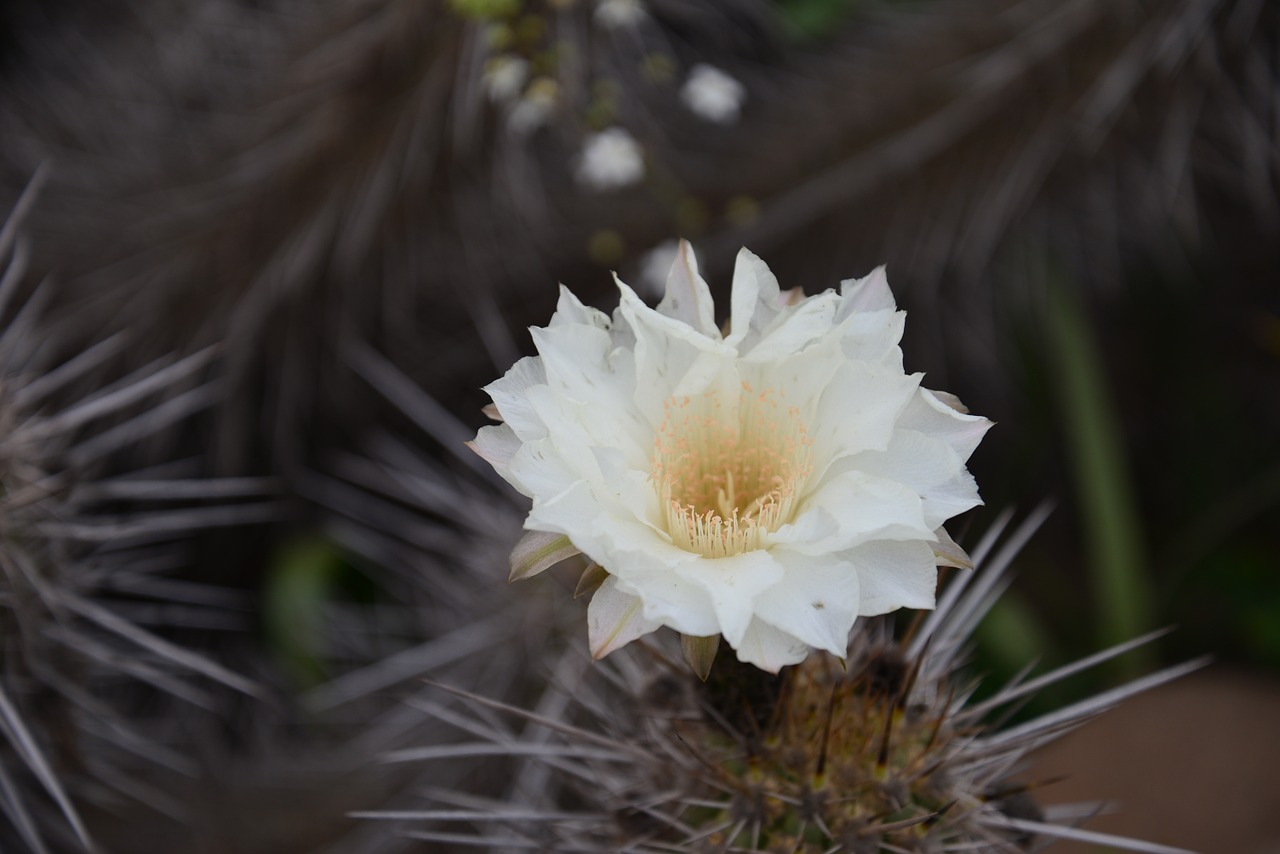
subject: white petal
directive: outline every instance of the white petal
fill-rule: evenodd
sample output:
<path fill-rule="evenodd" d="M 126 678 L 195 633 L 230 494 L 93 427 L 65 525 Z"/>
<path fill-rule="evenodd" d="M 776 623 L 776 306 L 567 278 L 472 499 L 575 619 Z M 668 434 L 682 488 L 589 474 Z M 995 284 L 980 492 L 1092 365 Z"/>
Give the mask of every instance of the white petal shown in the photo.
<path fill-rule="evenodd" d="M 805 660 L 811 649 L 801 641 L 757 618 L 751 622 L 740 643 L 735 649 L 739 660 L 750 664 L 772 673 L 776 673 L 784 666 L 795 664 Z"/>
<path fill-rule="evenodd" d="M 663 419 L 663 405 L 674 395 L 695 395 L 705 392 L 714 382 L 731 383 L 736 388 L 735 352 L 716 337 L 709 337 L 689 326 L 647 307 L 626 285 L 619 282 L 621 294 L 620 311 L 635 335 L 634 380 L 634 405 L 653 430 L 659 427 Z"/>
<path fill-rule="evenodd" d="M 899 346 L 905 326 L 906 312 L 882 311 L 857 313 L 840 324 L 841 344 L 845 357 L 853 361 L 863 361 L 884 366 L 899 373 L 903 371 L 902 353 Z"/>
<path fill-rule="evenodd" d="M 832 291 L 806 299 L 794 308 L 788 308 L 781 312 L 770 326 L 762 332 L 760 339 L 747 351 L 744 346 L 739 348 L 748 362 L 765 363 L 782 359 L 797 353 L 832 331 L 838 298 Z"/>
<path fill-rule="evenodd" d="M 935 605 L 937 581 L 936 562 L 930 542 L 907 542 L 875 541 L 845 553 L 843 557 L 856 567 L 860 583 L 860 616 L 872 616 L 887 613 L 902 607 L 930 609 Z"/>
<path fill-rule="evenodd" d="M 724 341 L 743 353 L 758 340 L 759 333 L 773 321 L 781 304 L 779 283 L 767 265 L 757 256 L 743 247 L 737 256 L 732 285 L 730 333 Z"/>
<path fill-rule="evenodd" d="M 616 498 L 604 492 L 614 485 L 579 483 L 550 500 L 535 504 L 526 523 L 528 528 L 565 533 L 583 553 L 608 570 L 619 590 L 643 599 L 646 618 L 690 635 L 703 636 L 720 633 L 719 623 L 705 587 L 690 580 L 678 568 L 703 560 L 698 556 L 678 548 L 643 519 L 622 515 L 632 504 L 616 504 Z M 654 495 L 650 484 L 647 494 Z"/>
<path fill-rule="evenodd" d="M 556 311 L 549 322 L 548 326 L 575 325 L 582 325 L 591 326 L 604 330 L 610 329 L 609 317 L 597 309 L 586 306 L 562 284 L 559 287 L 559 296 Z"/>
<path fill-rule="evenodd" d="M 545 437 L 546 427 L 531 409 L 526 394 L 529 388 L 547 383 L 546 375 L 541 358 L 534 356 L 522 358 L 513 365 L 504 376 L 484 387 L 484 391 L 489 394 L 505 423 L 510 426 L 521 440 L 528 441 Z"/>
<path fill-rule="evenodd" d="M 621 397 L 621 389 L 610 373 L 608 357 L 612 344 L 609 332 L 594 326 L 573 324 L 531 329 L 532 338 L 541 356 L 547 379 L 546 383 L 559 393 L 580 401 L 595 400 L 602 395 Z"/>
<path fill-rule="evenodd" d="M 931 545 L 935 560 L 936 566 L 944 566 L 972 570 L 974 565 L 972 560 L 964 549 L 959 546 L 944 528 L 940 527 L 933 531 L 938 540 Z"/>
<path fill-rule="evenodd" d="M 748 363 L 741 361 L 740 378 L 760 390 L 770 389 L 781 395 L 787 405 L 798 407 L 800 420 L 807 425 L 815 424 L 818 408 L 825 390 L 843 363 L 838 340 L 828 338 L 812 345 L 797 353 L 766 363 Z"/>
<path fill-rule="evenodd" d="M 594 461 L 586 452 L 593 448 L 609 448 L 621 452 L 632 467 L 647 469 L 653 441 L 652 429 L 632 410 L 629 403 L 603 390 L 598 396 L 582 400 L 565 396 L 546 386 L 531 388 L 528 396 L 533 409 L 548 426 L 548 436 L 575 470 L 592 479 L 600 477 Z"/>
<path fill-rule="evenodd" d="M 896 304 L 887 281 L 886 268 L 882 265 L 873 270 L 870 274 L 862 278 L 845 280 L 841 282 L 842 307 L 840 313 L 841 320 L 854 312 L 871 312 L 887 310 L 892 311 L 896 309 Z"/>
<path fill-rule="evenodd" d="M 645 618 L 643 603 L 638 597 L 619 591 L 615 578 L 609 577 L 592 597 L 588 609 L 588 632 L 591 655 L 597 660 L 638 638 L 656 630 L 661 624 Z"/>
<path fill-rule="evenodd" d="M 765 550 L 755 550 L 731 557 L 700 560 L 680 567 L 680 573 L 687 580 L 702 587 L 706 592 L 719 624 L 718 630 L 730 645 L 736 647 L 740 643 L 754 612 L 757 597 L 765 590 L 777 584 L 784 574 L 782 566 Z"/>
<path fill-rule="evenodd" d="M 895 480 L 909 487 L 922 498 L 926 524 L 931 528 L 937 528 L 948 519 L 981 503 L 974 480 L 965 469 L 963 462 L 946 443 L 913 430 L 897 430 L 886 450 L 864 452 L 849 460 L 849 464 L 864 472 Z"/>
<path fill-rule="evenodd" d="M 667 278 L 665 295 L 657 307 L 657 311 L 667 316 L 680 321 L 709 337 L 720 337 L 714 319 L 714 306 L 708 285 L 699 274 L 696 259 L 688 241 L 680 240 L 678 251 Z"/>
<path fill-rule="evenodd" d="M 905 409 L 900 420 L 900 427 L 917 431 L 942 439 L 955 451 L 961 461 L 967 461 L 980 441 L 993 424 L 989 419 L 959 412 L 940 399 L 934 392 L 922 388 Z"/>
<path fill-rule="evenodd" d="M 769 542 L 811 555 L 819 555 L 851 548 L 874 539 L 914 539 L 933 540 L 933 528 L 926 523 L 921 499 L 912 489 L 892 480 L 851 469 L 830 479 L 803 501 L 795 520 L 769 535 Z"/>
<path fill-rule="evenodd" d="M 498 425 L 492 425 L 481 427 L 475 439 L 466 444 L 477 454 L 491 464 L 499 475 L 511 483 L 509 472 L 511 459 L 521 446 L 521 441 L 510 427 L 506 423 Z"/>
<path fill-rule="evenodd" d="M 832 555 L 813 557 L 777 548 L 771 554 L 785 569 L 783 580 L 759 597 L 756 607 L 757 617 L 813 647 L 826 650 L 842 658 L 846 654 L 849 632 L 859 611 L 859 576 L 853 565 Z"/>
<path fill-rule="evenodd" d="M 914 395 L 922 376 L 918 374 L 909 375 L 860 362 L 844 363 L 825 388 L 810 434 L 814 441 L 813 456 L 816 465 L 828 464 L 843 456 L 865 450 L 881 450 L 887 447 L 893 435 L 899 417 Z"/>
<path fill-rule="evenodd" d="M 540 439 L 522 444 L 511 458 L 507 472 L 503 476 L 521 493 L 534 499 L 535 509 L 539 502 L 544 502 L 560 494 L 582 478 L 567 462 L 551 439 Z"/>

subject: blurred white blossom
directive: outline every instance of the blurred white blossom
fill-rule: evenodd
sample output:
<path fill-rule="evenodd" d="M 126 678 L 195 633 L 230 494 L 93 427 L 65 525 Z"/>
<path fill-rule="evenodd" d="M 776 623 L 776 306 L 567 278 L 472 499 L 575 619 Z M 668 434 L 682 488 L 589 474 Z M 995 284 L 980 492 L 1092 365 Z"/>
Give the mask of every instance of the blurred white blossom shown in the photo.
<path fill-rule="evenodd" d="M 680 95 L 687 107 L 699 116 L 707 120 L 723 124 L 733 123 L 738 119 L 742 104 L 746 96 L 746 89 L 738 80 L 716 67 L 706 64 L 698 64 L 692 68 L 682 89 Z"/>
<path fill-rule="evenodd" d="M 486 92 L 490 99 L 499 103 L 510 102 L 520 95 L 529 75 L 529 63 L 522 58 L 508 55 L 494 57 L 486 64 L 482 80 Z"/>
<path fill-rule="evenodd" d="M 616 126 L 588 136 L 581 153 L 577 171 L 578 179 L 583 183 L 597 190 L 610 190 L 620 188 L 637 182 L 644 176 L 645 168 L 642 148 L 630 133 Z"/>
<path fill-rule="evenodd" d="M 607 29 L 615 29 L 636 25 L 647 16 L 647 11 L 641 0 L 597 0 L 593 17 L 596 24 Z"/>
<path fill-rule="evenodd" d="M 521 98 L 513 106 L 507 120 L 509 129 L 520 137 L 531 133 L 546 123 L 555 109 L 559 99 L 559 86 L 553 79 L 540 77 L 532 81 Z"/>

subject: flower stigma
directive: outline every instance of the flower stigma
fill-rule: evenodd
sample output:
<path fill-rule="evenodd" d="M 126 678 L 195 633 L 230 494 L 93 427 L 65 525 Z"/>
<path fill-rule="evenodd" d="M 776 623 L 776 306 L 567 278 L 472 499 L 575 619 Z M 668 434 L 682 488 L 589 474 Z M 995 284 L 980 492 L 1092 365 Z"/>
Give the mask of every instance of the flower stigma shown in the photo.
<path fill-rule="evenodd" d="M 718 392 L 669 398 L 664 405 L 664 419 L 655 439 L 652 474 L 664 511 L 667 530 L 676 546 L 709 558 L 729 557 L 763 547 L 765 535 L 790 521 L 813 467 L 809 464 L 812 443 L 798 408 L 785 402 L 785 393 L 769 388 L 757 392 L 745 381 L 736 399 L 724 400 Z"/>

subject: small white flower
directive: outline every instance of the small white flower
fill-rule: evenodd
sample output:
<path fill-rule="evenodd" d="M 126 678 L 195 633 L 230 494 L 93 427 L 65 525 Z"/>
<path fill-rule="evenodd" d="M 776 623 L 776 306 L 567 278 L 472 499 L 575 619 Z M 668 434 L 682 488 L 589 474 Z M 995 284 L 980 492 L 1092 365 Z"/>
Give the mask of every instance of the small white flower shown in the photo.
<path fill-rule="evenodd" d="M 680 93 L 681 98 L 689 109 L 706 120 L 729 125 L 738 119 L 741 107 L 746 95 L 746 89 L 738 80 L 719 69 L 707 64 L 699 64 L 693 67 Z"/>
<path fill-rule="evenodd" d="M 559 99 L 559 88 L 557 83 L 550 78 L 540 77 L 531 82 L 523 95 L 512 107 L 507 120 L 510 131 L 518 136 L 527 136 L 546 123 L 555 109 Z"/>
<path fill-rule="evenodd" d="M 582 304 L 564 288 L 550 326 L 532 330 L 539 356 L 525 358 L 487 389 L 504 424 L 482 428 L 472 447 L 532 503 L 515 575 L 532 575 L 576 548 L 609 572 L 587 611 L 591 650 L 597 658 L 665 625 L 692 639 L 721 635 L 742 660 L 773 672 L 819 648 L 842 657 L 856 617 L 934 605 L 936 565 L 962 561 L 941 526 L 948 518 L 981 503 L 965 462 L 990 424 L 986 419 L 963 414 L 919 386 L 922 374 L 905 375 L 898 343 L 904 326 L 881 268 L 834 291 L 799 300 L 786 298 L 766 264 L 745 249 L 739 255 L 733 281 L 728 335 L 715 326 L 713 299 L 684 243 L 660 305 L 651 310 L 620 280 L 621 303 L 611 318 Z"/>
<path fill-rule="evenodd" d="M 487 62 L 481 81 L 490 100 L 500 103 L 510 102 L 520 95 L 529 74 L 529 63 L 522 58 L 511 56 L 499 56 Z"/>
<path fill-rule="evenodd" d="M 580 181 L 597 190 L 612 190 L 635 183 L 643 177 L 645 169 L 642 149 L 637 141 L 625 130 L 619 127 L 611 127 L 601 132 L 590 135 L 585 142 L 580 158 L 577 174 Z"/>
<path fill-rule="evenodd" d="M 593 18 L 596 24 L 610 30 L 633 26 L 644 20 L 647 14 L 644 4 L 638 0 L 598 0 L 594 12 Z"/>

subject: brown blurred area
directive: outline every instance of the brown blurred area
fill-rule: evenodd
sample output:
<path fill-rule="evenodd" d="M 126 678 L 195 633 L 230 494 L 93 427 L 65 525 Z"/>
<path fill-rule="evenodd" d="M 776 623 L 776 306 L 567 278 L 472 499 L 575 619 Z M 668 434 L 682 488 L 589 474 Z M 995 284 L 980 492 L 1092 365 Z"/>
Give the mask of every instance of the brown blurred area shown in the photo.
<path fill-rule="evenodd" d="M 1085 823 L 1087 829 L 1177 846 L 1205 854 L 1273 854 L 1280 851 L 1280 784 L 1276 781 L 1280 760 L 1280 680 L 1227 665 L 1217 665 L 1128 701 L 1036 754 L 1031 780 L 1052 781 L 1039 790 L 1044 803 L 1110 801 L 1106 812 Z M 1051 848 L 1064 854 L 1097 854 L 1100 846 L 1062 841 Z"/>

